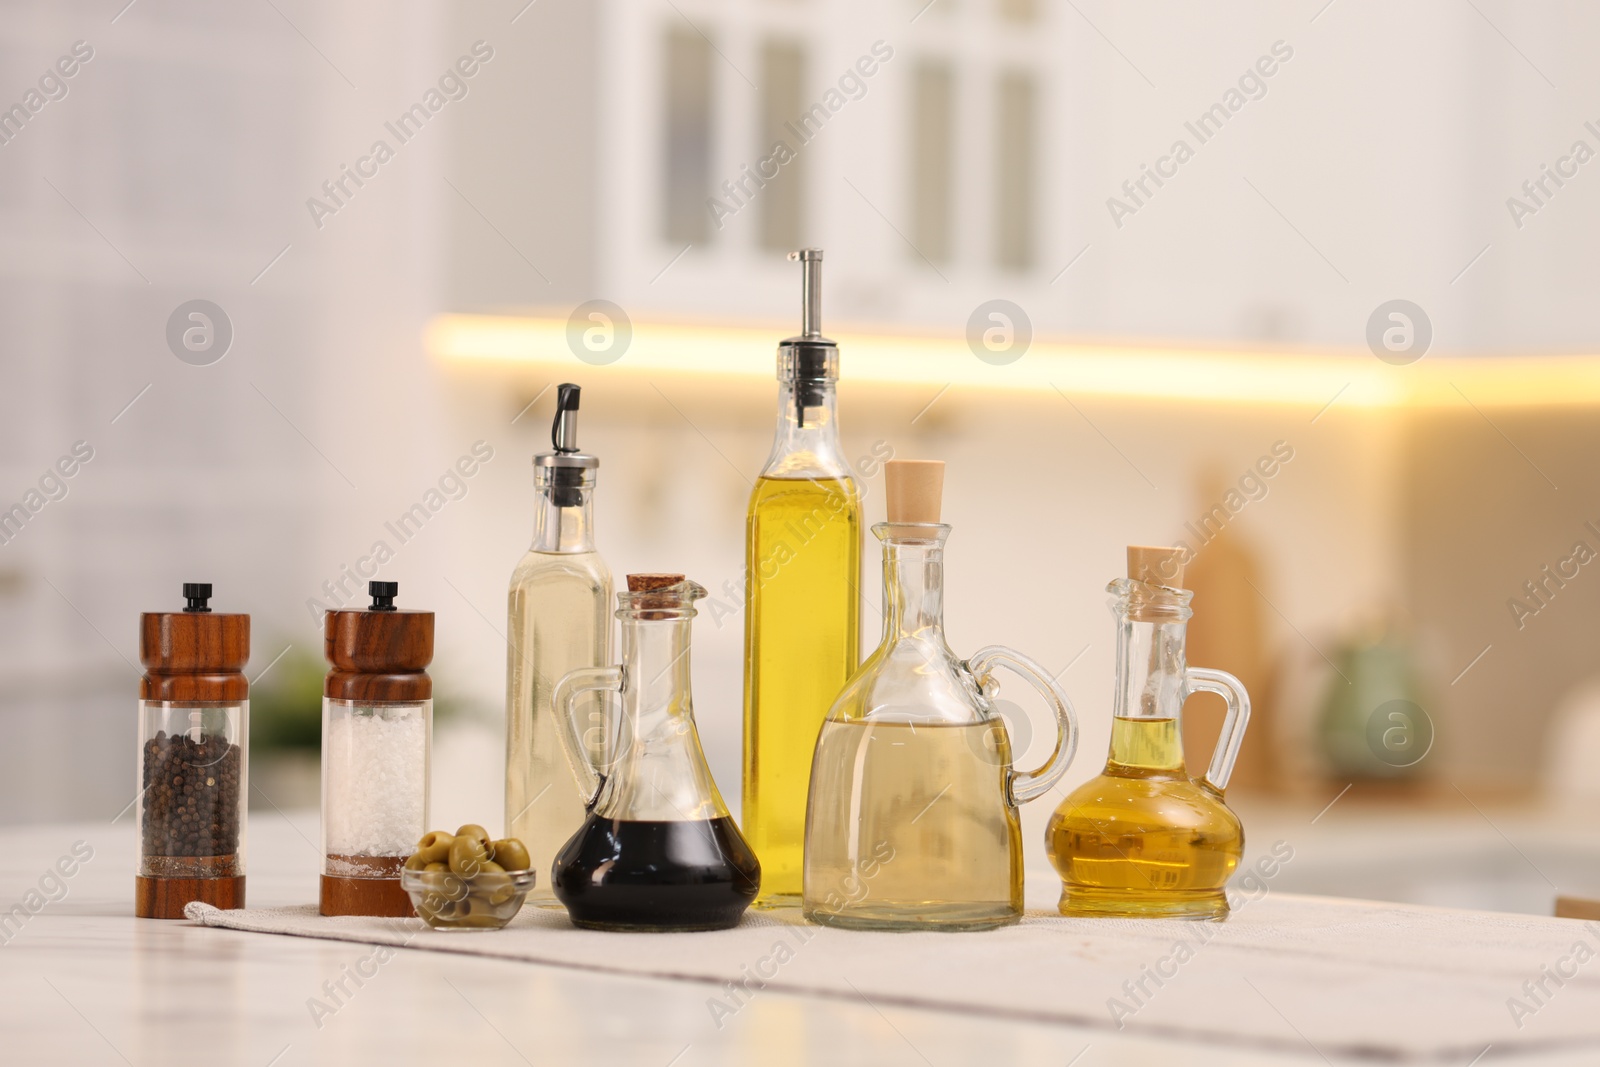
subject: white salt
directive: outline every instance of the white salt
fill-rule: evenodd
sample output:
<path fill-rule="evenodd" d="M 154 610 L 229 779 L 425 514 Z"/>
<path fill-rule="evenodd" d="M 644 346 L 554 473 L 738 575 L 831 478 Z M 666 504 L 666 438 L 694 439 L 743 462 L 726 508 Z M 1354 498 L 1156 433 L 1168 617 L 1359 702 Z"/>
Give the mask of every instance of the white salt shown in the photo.
<path fill-rule="evenodd" d="M 331 854 L 358 856 L 408 856 L 424 831 L 426 785 L 426 723 L 423 706 L 413 705 L 386 707 L 360 705 L 353 708 L 335 708 L 329 716 L 323 744 L 325 787 L 322 813 L 326 851 Z"/>

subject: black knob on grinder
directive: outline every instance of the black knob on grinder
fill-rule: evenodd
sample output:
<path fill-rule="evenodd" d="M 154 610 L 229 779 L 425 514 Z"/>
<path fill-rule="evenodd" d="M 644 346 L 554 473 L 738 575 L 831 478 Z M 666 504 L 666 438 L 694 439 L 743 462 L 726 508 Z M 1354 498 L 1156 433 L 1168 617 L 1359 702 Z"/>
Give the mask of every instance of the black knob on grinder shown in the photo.
<path fill-rule="evenodd" d="M 186 600 L 184 611 L 194 613 L 207 613 L 211 611 L 207 603 L 212 595 L 212 585 L 208 583 L 182 583 L 182 593 Z"/>
<path fill-rule="evenodd" d="M 368 591 L 372 599 L 369 611 L 397 611 L 394 601 L 398 593 L 398 582 L 391 582 L 369 581 Z"/>

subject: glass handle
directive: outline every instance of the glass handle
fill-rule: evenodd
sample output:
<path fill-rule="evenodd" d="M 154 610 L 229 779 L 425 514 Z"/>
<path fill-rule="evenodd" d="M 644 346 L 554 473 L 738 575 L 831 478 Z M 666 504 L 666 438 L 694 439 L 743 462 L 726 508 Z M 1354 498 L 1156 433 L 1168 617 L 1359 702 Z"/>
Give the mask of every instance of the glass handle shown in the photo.
<path fill-rule="evenodd" d="M 1226 701 L 1227 709 L 1223 726 L 1209 766 L 1202 782 L 1220 795 L 1224 792 L 1237 760 L 1250 713 L 1250 699 L 1244 685 L 1234 676 L 1223 671 L 1203 668 L 1188 668 L 1185 675 L 1186 692 L 1209 692 L 1220 696 Z"/>
<path fill-rule="evenodd" d="M 1057 782 L 1072 762 L 1078 741 L 1076 715 L 1068 696 L 1040 665 L 1022 654 L 1004 646 L 988 646 L 978 651 L 965 664 L 983 690 L 987 688 L 994 667 L 1005 666 L 1029 681 L 1044 697 L 1054 712 L 1057 730 L 1056 742 L 1053 751 L 1041 766 L 1031 771 L 1007 770 L 1008 791 L 1013 805 L 1019 805 L 1040 797 Z"/>
<path fill-rule="evenodd" d="M 576 717 L 576 701 L 581 694 L 593 691 L 621 692 L 624 684 L 624 671 L 620 666 L 578 668 L 569 672 L 555 686 L 552 700 L 559 736 L 581 790 L 587 797 L 585 809 L 591 809 L 598 800 L 606 779 L 605 769 L 609 764 L 612 729 L 608 712 L 609 702 L 602 702 L 602 743 L 597 761 L 584 741 L 584 732 Z"/>

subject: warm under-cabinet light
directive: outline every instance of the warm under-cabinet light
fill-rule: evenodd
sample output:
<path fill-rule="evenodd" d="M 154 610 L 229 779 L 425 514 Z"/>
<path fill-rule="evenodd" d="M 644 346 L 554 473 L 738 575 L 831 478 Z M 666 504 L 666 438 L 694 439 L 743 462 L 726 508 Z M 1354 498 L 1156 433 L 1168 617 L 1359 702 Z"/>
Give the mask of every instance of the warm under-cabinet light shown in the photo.
<path fill-rule="evenodd" d="M 1036 340 L 1016 362 L 998 366 L 976 358 L 963 338 L 832 331 L 847 360 L 845 377 L 852 382 L 1096 395 L 1155 400 L 1324 407 L 1337 397 L 1339 404 L 1372 408 L 1454 406 L 1490 407 L 1600 404 L 1600 356 L 1425 357 L 1412 365 L 1391 366 L 1360 350 L 1346 353 L 1188 348 L 1135 343 L 1069 343 Z M 647 378 L 661 374 L 770 380 L 780 328 L 636 322 L 625 354 L 612 364 L 594 365 L 579 360 L 568 346 L 567 321 L 554 317 L 442 314 L 430 321 L 425 341 L 429 354 L 447 364 L 494 366 L 555 374 L 587 373 Z"/>

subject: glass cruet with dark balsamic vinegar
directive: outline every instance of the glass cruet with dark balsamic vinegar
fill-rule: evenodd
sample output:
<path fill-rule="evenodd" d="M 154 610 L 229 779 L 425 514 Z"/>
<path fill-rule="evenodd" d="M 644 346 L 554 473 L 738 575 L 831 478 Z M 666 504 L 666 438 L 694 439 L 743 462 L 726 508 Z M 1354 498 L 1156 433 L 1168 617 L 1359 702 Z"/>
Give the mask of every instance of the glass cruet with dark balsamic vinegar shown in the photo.
<path fill-rule="evenodd" d="M 618 593 L 622 664 L 571 671 L 557 684 L 554 700 L 561 739 L 588 799 L 586 820 L 555 857 L 550 882 L 575 925 L 590 929 L 660 931 L 714 930 L 735 926 L 759 890 L 761 871 L 759 861 L 731 817 L 705 761 L 692 713 L 689 654 L 694 604 L 706 590 L 678 574 L 629 574 L 627 592 Z M 578 697 L 592 691 L 619 693 L 620 712 L 596 732 L 576 718 Z"/>
<path fill-rule="evenodd" d="M 1074 715 L 1068 697 L 1038 664 L 1004 646 L 988 646 L 962 661 L 948 648 L 943 627 L 943 552 L 951 527 L 938 522 L 943 463 L 895 460 L 885 466 L 888 521 L 873 528 L 884 547 L 884 640 L 850 679 L 831 708 L 815 747 L 806 831 L 803 912 L 807 919 L 824 925 L 867 930 L 982 930 L 1018 922 L 1023 909 L 1023 851 L 1018 806 L 1045 794 L 1068 768 L 1077 742 Z M 999 688 L 992 672 L 1003 665 L 1030 681 L 1053 711 L 1057 729 L 1054 750 L 1038 769 L 1023 772 L 1013 766 L 1009 735 L 994 702 Z"/>
<path fill-rule="evenodd" d="M 752 491 L 748 508 L 746 556 L 744 731 L 741 827 L 762 861 L 761 904 L 797 903 L 802 889 L 802 853 L 812 749 L 831 702 L 860 661 L 859 598 L 861 555 L 861 499 L 840 445 L 836 403 L 839 351 L 821 332 L 821 249 L 802 249 L 789 257 L 802 263 L 802 331 L 780 343 L 778 352 L 779 410 L 772 451 Z"/>
<path fill-rule="evenodd" d="M 1229 909 L 1224 889 L 1243 852 L 1244 836 L 1240 821 L 1222 800 L 1239 751 L 1250 712 L 1249 697 L 1239 680 L 1221 671 L 1186 666 L 1185 637 L 1192 593 L 1182 588 L 1182 549 L 1129 546 L 1127 576 L 1109 584 L 1118 629 L 1117 666 L 1110 754 L 1104 772 L 1072 791 L 1054 812 L 1045 832 L 1048 854 L 1064 881 L 1059 911 L 1070 916 L 1224 919 Z M 1180 711 L 1192 692 L 1213 692 L 1227 701 L 1226 718 L 1209 767 L 1202 779 L 1192 779 L 1184 766 Z"/>
<path fill-rule="evenodd" d="M 554 686 L 570 669 L 601 666 L 611 661 L 613 579 L 610 570 L 596 550 L 593 517 L 598 458 L 579 450 L 576 431 L 581 387 L 570 383 L 559 385 L 551 451 L 533 457 L 537 498 L 533 543 L 511 576 L 508 599 L 508 663 L 505 833 L 524 842 L 535 869 L 547 872 L 555 855 L 585 819 L 585 793 L 562 749 L 553 701 Z M 554 893 L 542 880 L 528 895 L 531 903 L 554 905 Z M 598 702 L 587 700 L 579 703 L 592 726 L 602 714 Z"/>

